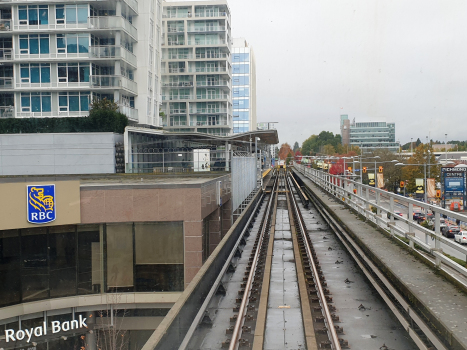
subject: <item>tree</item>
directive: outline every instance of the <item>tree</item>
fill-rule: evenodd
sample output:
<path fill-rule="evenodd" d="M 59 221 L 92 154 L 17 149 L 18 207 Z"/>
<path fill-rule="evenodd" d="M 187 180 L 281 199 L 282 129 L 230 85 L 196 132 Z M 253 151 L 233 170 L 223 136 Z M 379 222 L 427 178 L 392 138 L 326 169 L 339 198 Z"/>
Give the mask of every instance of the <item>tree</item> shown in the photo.
<path fill-rule="evenodd" d="M 299 149 L 297 150 L 296 151 L 294 157 L 295 161 L 299 164 L 301 164 L 302 156 L 302 155 Z"/>
<path fill-rule="evenodd" d="M 287 160 L 286 159 L 291 152 L 293 158 L 293 151 L 291 147 L 288 143 L 283 143 L 285 144 L 282 144 L 280 149 L 278 153 L 279 159 L 283 160 Z"/>
<path fill-rule="evenodd" d="M 437 165 L 435 155 L 433 149 L 430 145 L 426 144 L 420 144 L 414 151 L 414 153 L 412 157 L 408 159 L 408 164 L 419 164 L 422 166 L 407 166 L 402 169 L 402 174 L 403 180 L 407 181 L 406 187 L 408 192 L 415 192 L 416 188 L 415 181 L 416 178 L 424 178 L 424 168 L 423 164 L 428 163 L 432 165 L 426 167 L 426 173 L 427 177 L 435 178 L 435 182 L 439 181 L 440 170 Z"/>
<path fill-rule="evenodd" d="M 297 141 L 294 143 L 293 150 L 295 152 L 298 150 L 300 150 L 300 147 L 298 142 Z"/>
<path fill-rule="evenodd" d="M 96 132 L 107 130 L 112 125 L 112 129 L 119 133 L 123 134 L 126 126 L 128 126 L 128 117 L 122 113 L 118 112 L 118 105 L 113 101 L 112 101 L 105 98 L 101 99 L 94 99 L 90 106 L 89 117 L 90 122 Z"/>
<path fill-rule="evenodd" d="M 334 163 L 333 163 L 329 170 L 329 173 L 333 175 L 340 175 L 344 174 L 344 160 L 341 158 L 340 158 Z"/>
<path fill-rule="evenodd" d="M 301 151 L 303 155 L 311 155 L 311 153 L 324 153 L 324 146 L 329 145 L 333 146 L 334 150 L 341 144 L 341 137 L 339 134 L 335 135 L 331 132 L 323 131 L 318 135 L 312 135 L 307 139 L 303 142 Z M 329 152 L 329 147 L 328 150 Z"/>
<path fill-rule="evenodd" d="M 287 156 L 286 161 L 286 163 L 287 165 L 291 164 L 291 163 L 294 158 L 294 156 L 293 151 L 290 151 Z"/>

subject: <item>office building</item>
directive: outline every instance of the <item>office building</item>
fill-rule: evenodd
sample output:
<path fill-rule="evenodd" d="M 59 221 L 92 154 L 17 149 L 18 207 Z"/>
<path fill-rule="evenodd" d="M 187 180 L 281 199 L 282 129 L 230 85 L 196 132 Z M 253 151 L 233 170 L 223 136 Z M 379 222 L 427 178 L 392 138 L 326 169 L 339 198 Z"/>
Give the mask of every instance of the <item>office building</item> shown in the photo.
<path fill-rule="evenodd" d="M 163 2 L 162 68 L 162 98 L 163 126 L 168 130 L 178 132 L 188 132 L 192 131 L 224 136 L 230 134 L 232 129 L 232 115 L 231 82 L 232 71 L 231 62 L 231 40 L 230 11 L 226 1 L 222 0 L 210 1 Z"/>
<path fill-rule="evenodd" d="M 12 2 L 0 2 L 0 116 L 8 118 L 53 117 L 79 117 L 88 115 L 90 102 L 105 97 L 118 103 L 121 112 L 127 115 L 133 124 L 158 125 L 159 119 L 160 46 L 161 0 L 139 2 L 135 0 L 109 1 L 45 1 L 35 2 L 20 0 Z"/>
<path fill-rule="evenodd" d="M 256 75 L 254 51 L 248 44 L 244 38 L 234 38 L 232 48 L 232 69 L 233 123 L 233 133 L 241 133 L 255 130 L 257 125 L 256 110 Z"/>
<path fill-rule="evenodd" d="M 340 125 L 343 145 L 358 146 L 363 152 L 367 152 L 380 149 L 387 149 L 393 152 L 397 152 L 399 149 L 399 144 L 395 139 L 395 123 L 377 122 L 355 122 L 355 118 L 352 122 L 348 119 L 348 115 L 341 115 L 340 120 Z"/>

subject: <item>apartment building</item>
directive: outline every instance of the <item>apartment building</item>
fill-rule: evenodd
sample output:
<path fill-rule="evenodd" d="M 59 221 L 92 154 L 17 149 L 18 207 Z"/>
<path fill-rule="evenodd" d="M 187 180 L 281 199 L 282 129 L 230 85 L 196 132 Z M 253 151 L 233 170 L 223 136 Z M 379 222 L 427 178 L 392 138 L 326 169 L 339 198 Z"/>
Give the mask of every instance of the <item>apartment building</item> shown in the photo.
<path fill-rule="evenodd" d="M 256 107 L 256 77 L 255 58 L 253 49 L 248 44 L 244 38 L 234 38 L 232 48 L 232 75 L 233 129 L 233 133 L 241 133 L 256 130 L 257 126 Z"/>
<path fill-rule="evenodd" d="M 163 126 L 170 131 L 183 132 L 188 132 L 192 131 L 224 136 L 230 134 L 232 130 L 232 116 L 231 79 L 232 75 L 231 58 L 231 36 L 230 11 L 227 2 L 223 0 L 209 1 L 164 2 L 162 20 L 162 105 L 161 110 L 164 114 L 162 118 Z"/>
<path fill-rule="evenodd" d="M 59 1 L 37 1 L 0 1 L 0 117 L 10 118 L 51 117 L 79 117 L 88 115 L 90 102 L 96 98 L 108 98 L 118 103 L 121 111 L 135 124 L 157 125 L 159 121 L 160 46 L 161 0 L 139 2 L 135 0 Z"/>

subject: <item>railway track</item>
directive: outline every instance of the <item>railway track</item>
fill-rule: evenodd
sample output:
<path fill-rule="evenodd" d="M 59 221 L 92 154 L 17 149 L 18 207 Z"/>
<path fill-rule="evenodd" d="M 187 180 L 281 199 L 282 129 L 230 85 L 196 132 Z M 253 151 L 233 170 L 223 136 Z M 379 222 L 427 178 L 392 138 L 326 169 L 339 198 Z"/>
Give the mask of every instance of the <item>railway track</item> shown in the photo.
<path fill-rule="evenodd" d="M 311 195 L 303 190 L 292 176 L 282 168 L 274 171 L 253 214 L 245 228 L 232 255 L 232 259 L 225 264 L 224 273 L 212 287 L 212 291 L 200 310 L 180 349 L 309 349 L 343 349 L 351 347 L 364 349 L 360 342 L 371 342 L 371 348 L 390 350 L 397 348 L 388 346 L 389 337 L 397 336 L 393 341 L 399 349 L 416 349 L 415 343 L 400 325 L 382 299 L 375 300 L 374 292 L 355 263 L 350 263 L 352 253 L 343 253 L 347 248 L 336 238 L 330 247 L 326 236 L 332 235 L 331 229 L 336 229 L 335 224 L 324 217 L 325 213 L 313 206 Z M 372 320 L 367 329 L 370 334 L 357 334 L 352 329 L 356 319 L 362 319 L 362 312 L 366 312 L 366 317 L 373 317 L 372 308 L 380 313 L 374 313 L 378 320 Z M 382 341 L 378 344 L 370 329 L 377 329 L 381 334 Z M 349 288 L 354 288 L 355 299 L 348 302 L 347 297 L 352 294 Z M 347 274 L 353 281 L 339 277 Z M 344 261 L 350 261 L 347 265 L 337 265 Z M 427 344 L 426 337 L 419 342 Z M 336 307 L 333 297 L 338 301 Z M 362 299 L 367 307 L 363 307 Z"/>

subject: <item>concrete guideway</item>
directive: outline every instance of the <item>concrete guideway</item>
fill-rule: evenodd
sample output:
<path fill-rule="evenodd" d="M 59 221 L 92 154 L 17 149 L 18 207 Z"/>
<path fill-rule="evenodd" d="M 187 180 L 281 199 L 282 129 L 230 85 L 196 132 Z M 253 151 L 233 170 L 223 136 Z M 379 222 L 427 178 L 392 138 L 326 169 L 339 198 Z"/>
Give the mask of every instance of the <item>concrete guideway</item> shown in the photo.
<path fill-rule="evenodd" d="M 434 326 L 438 332 L 438 336 L 444 340 L 448 349 L 467 349 L 467 297 L 464 292 L 438 275 L 434 270 L 414 257 L 410 252 L 404 249 L 394 241 L 369 224 L 363 221 L 342 202 L 337 200 L 323 191 L 310 180 L 298 172 L 295 172 L 300 178 L 314 193 L 324 207 L 337 218 L 341 225 L 347 229 L 359 243 L 361 247 L 371 258 L 374 263 L 382 270 L 392 283 L 406 299 L 409 305 Z"/>

